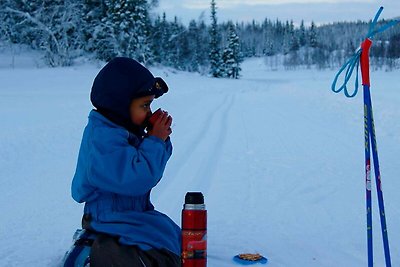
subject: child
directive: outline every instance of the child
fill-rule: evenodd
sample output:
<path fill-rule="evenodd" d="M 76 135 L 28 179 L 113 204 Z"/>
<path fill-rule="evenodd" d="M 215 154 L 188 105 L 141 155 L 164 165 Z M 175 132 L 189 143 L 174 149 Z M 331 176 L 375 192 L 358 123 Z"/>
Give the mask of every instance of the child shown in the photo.
<path fill-rule="evenodd" d="M 168 91 L 166 83 L 160 78 L 154 78 L 151 72 L 133 59 L 120 57 L 112 60 L 99 72 L 94 81 L 91 93 L 91 101 L 95 109 L 90 112 L 88 123 L 84 131 L 75 174 L 72 183 L 72 197 L 79 203 L 85 202 L 82 228 L 99 233 L 92 246 L 90 254 L 90 266 L 180 266 L 180 228 L 167 216 L 155 210 L 150 200 L 151 189 L 156 186 L 163 174 L 166 164 L 172 153 L 172 145 L 170 139 L 172 118 L 166 113 L 160 116 L 149 131 L 145 133 L 147 119 L 152 114 L 150 106 L 154 98 L 158 98 Z"/>

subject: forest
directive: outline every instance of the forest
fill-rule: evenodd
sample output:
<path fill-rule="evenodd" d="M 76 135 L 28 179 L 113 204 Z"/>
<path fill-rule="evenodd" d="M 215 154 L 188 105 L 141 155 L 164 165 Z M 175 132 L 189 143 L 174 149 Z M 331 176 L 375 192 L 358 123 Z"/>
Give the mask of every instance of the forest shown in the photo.
<path fill-rule="evenodd" d="M 272 69 L 282 67 L 286 69 L 309 68 L 336 68 L 344 63 L 346 59 L 354 53 L 368 31 L 369 21 L 337 22 L 321 25 L 312 22 L 308 26 L 304 21 L 298 22 L 267 18 L 263 21 L 241 22 L 236 21 L 218 22 L 218 2 L 214 0 L 210 2 L 210 15 L 191 20 L 188 25 L 181 23 L 179 17 L 170 17 L 166 14 L 156 14 L 153 9 L 158 5 L 158 0 L 58 0 L 54 1 L 44 0 L 2 0 L 0 4 L 0 46 L 4 48 L 17 44 L 22 44 L 43 53 L 43 59 L 47 66 L 68 66 L 74 64 L 74 60 L 81 57 L 92 58 L 106 61 L 116 56 L 125 56 L 134 58 L 146 65 L 160 65 L 172 67 L 181 70 L 210 74 L 215 77 L 224 77 L 239 78 L 240 62 L 249 57 L 265 57 L 266 62 Z M 371 51 L 371 63 L 373 68 L 389 70 L 400 67 L 400 27 L 394 27 L 389 30 L 376 36 Z M 388 22 L 383 20 L 378 22 L 384 24 Z"/>

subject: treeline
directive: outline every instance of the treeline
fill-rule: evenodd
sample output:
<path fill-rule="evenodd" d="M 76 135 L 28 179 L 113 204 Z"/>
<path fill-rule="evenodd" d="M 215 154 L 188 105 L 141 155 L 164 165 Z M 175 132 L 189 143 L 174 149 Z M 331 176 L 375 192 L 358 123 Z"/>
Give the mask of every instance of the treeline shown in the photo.
<path fill-rule="evenodd" d="M 147 65 L 161 64 L 183 70 L 211 73 L 214 77 L 239 77 L 241 59 L 248 57 L 267 57 L 272 68 L 282 66 L 289 68 L 309 67 L 330 68 L 340 66 L 356 50 L 368 30 L 368 22 L 345 22 L 319 26 L 313 23 L 307 25 L 303 22 L 296 26 L 293 21 L 285 21 L 266 19 L 262 22 L 230 22 L 218 23 L 216 3 L 212 0 L 210 6 L 212 17 L 190 21 L 189 25 L 185 25 L 177 18 L 169 19 L 166 14 L 152 15 L 151 11 L 157 4 L 157 0 L 32 0 L 28 1 L 18 0 L 1 0 L 0 5 L 0 39 L 3 43 L 14 44 L 26 44 L 34 49 L 43 51 L 46 63 L 51 66 L 67 66 L 72 64 L 77 57 L 92 57 L 103 60 L 108 60 L 116 56 L 125 56 L 132 57 Z M 371 52 L 371 62 L 377 68 L 398 68 L 400 55 L 400 27 L 394 27 L 389 30 L 376 36 Z"/>

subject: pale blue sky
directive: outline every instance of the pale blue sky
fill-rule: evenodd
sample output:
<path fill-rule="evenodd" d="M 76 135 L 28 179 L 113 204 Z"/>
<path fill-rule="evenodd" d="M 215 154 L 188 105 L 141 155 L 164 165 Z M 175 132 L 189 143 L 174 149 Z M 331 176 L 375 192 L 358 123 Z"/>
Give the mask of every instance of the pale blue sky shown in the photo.
<path fill-rule="evenodd" d="M 307 24 L 313 20 L 317 23 L 327 23 L 335 21 L 344 21 L 367 20 L 371 19 L 382 4 L 385 8 L 380 18 L 387 18 L 400 17 L 400 0 L 298 0 L 216 0 L 218 9 L 218 17 L 220 22 L 229 20 L 238 21 L 250 21 L 254 19 L 258 21 L 263 21 L 265 17 L 272 19 L 288 20 L 293 19 L 297 25 L 303 18 Z M 156 12 L 161 12 L 165 11 L 169 20 L 172 20 L 175 15 L 186 25 L 190 19 L 197 19 L 203 14 L 205 22 L 209 22 L 209 10 L 210 0 L 159 0 L 159 6 Z"/>

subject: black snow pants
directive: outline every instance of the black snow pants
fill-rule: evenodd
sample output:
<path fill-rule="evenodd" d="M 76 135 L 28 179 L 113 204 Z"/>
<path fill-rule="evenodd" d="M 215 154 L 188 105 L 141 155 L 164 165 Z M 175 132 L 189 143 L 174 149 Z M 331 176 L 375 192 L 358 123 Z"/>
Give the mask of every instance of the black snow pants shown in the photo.
<path fill-rule="evenodd" d="M 159 250 L 153 249 L 145 251 L 136 246 L 128 246 L 119 244 L 118 239 L 109 235 L 99 234 L 95 241 L 93 242 L 90 254 L 90 266 L 93 267 L 166 267 L 181 267 L 180 259 L 177 255 L 164 249 Z"/>

